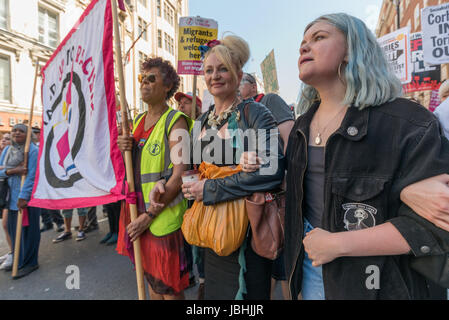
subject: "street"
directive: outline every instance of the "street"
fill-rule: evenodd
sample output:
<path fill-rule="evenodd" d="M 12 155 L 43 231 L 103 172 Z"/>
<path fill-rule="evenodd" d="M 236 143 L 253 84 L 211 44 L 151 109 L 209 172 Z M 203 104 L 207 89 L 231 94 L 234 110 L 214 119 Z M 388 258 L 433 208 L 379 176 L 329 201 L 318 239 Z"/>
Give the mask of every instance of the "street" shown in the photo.
<path fill-rule="evenodd" d="M 136 276 L 132 265 L 128 258 L 117 254 L 114 246 L 107 246 L 98 243 L 105 236 L 109 229 L 107 218 L 103 217 L 101 206 L 97 206 L 97 215 L 100 229 L 87 233 L 87 239 L 79 242 L 75 240 L 76 232 L 73 228 L 78 225 L 78 217 L 76 212 L 73 216 L 72 231 L 72 239 L 55 244 L 51 241 L 59 234 L 52 230 L 41 233 L 41 238 L 39 254 L 39 269 L 24 278 L 12 280 L 11 273 L 0 269 L 0 300 L 118 300 L 137 300 L 137 291 Z M 67 266 L 75 266 L 79 267 L 80 282 L 79 289 L 68 289 L 65 282 L 74 272 Z M 0 228 L 0 255 L 5 254 L 8 250 L 3 228 Z M 185 295 L 187 300 L 196 300 L 198 284 L 194 287 L 186 290 Z M 281 294 L 280 285 L 277 285 L 276 296 Z M 148 300 L 148 288 L 146 288 Z"/>

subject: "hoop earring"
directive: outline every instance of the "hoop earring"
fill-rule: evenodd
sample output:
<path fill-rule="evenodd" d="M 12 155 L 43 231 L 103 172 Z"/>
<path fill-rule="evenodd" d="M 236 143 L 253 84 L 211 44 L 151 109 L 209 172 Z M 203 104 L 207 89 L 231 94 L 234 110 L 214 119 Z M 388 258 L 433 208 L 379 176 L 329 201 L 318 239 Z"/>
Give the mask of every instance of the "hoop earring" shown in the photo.
<path fill-rule="evenodd" d="M 341 67 L 343 63 L 344 62 L 341 62 L 338 67 L 338 76 L 340 80 L 344 83 L 345 83 L 345 80 L 342 78 L 341 73 Z"/>

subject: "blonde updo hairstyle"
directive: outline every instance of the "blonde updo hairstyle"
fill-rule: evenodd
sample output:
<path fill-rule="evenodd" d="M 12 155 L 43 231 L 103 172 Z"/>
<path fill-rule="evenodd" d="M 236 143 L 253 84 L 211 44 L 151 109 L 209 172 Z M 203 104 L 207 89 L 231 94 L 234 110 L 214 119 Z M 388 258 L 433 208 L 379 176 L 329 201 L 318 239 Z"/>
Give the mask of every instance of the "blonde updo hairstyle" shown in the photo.
<path fill-rule="evenodd" d="M 238 74 L 242 71 L 243 66 L 246 64 L 249 59 L 250 55 L 250 51 L 248 43 L 240 37 L 233 35 L 229 35 L 220 40 L 220 44 L 215 46 L 206 53 L 204 59 L 204 64 L 210 55 L 210 54 L 215 53 L 217 57 L 225 66 L 231 73 L 236 82 L 239 83 L 239 78 Z"/>

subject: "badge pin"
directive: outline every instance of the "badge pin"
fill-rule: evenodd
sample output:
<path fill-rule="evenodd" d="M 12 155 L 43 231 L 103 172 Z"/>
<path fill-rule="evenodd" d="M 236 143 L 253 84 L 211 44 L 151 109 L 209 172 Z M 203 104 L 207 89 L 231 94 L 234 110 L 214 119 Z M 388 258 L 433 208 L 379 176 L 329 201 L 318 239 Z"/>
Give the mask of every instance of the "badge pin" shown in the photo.
<path fill-rule="evenodd" d="M 347 131 L 348 134 L 353 137 L 357 135 L 359 131 L 357 131 L 359 130 L 355 127 L 352 126 L 348 128 Z"/>

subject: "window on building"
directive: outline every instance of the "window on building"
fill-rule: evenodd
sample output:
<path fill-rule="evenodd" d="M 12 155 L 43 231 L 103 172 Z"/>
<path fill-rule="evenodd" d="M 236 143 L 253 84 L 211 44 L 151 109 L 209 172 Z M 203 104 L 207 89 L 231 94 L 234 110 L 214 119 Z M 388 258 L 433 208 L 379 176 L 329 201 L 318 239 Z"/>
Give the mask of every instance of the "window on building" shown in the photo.
<path fill-rule="evenodd" d="M 11 78 L 10 61 L 9 57 L 0 56 L 0 100 L 11 102 Z"/>
<path fill-rule="evenodd" d="M 169 24 L 173 26 L 174 24 L 174 10 L 171 6 L 164 2 L 164 18 Z"/>
<path fill-rule="evenodd" d="M 139 4 L 140 3 L 145 7 L 147 7 L 147 0 L 139 0 Z"/>
<path fill-rule="evenodd" d="M 47 10 L 48 9 L 40 8 L 38 13 L 39 15 L 39 42 L 51 47 L 56 47 L 58 43 L 58 35 L 59 31 L 58 24 L 58 15 Z"/>
<path fill-rule="evenodd" d="M 169 37 L 170 41 L 170 52 L 173 56 L 174 54 L 174 39 L 171 37 Z"/>
<path fill-rule="evenodd" d="M 156 8 L 157 16 L 161 17 L 161 10 L 162 12 L 161 7 L 161 0 L 157 0 L 156 4 Z"/>
<path fill-rule="evenodd" d="M 141 69 L 143 62 L 149 58 L 149 56 L 144 53 L 139 51 L 139 65 Z"/>
<path fill-rule="evenodd" d="M 170 6 L 169 8 L 169 21 L 170 25 L 174 26 L 174 11 Z"/>
<path fill-rule="evenodd" d="M 402 21 L 404 16 L 405 10 L 405 1 L 403 0 L 400 3 L 400 20 Z"/>
<path fill-rule="evenodd" d="M 0 0 L 0 28 L 7 29 L 8 25 L 8 0 Z"/>
<path fill-rule="evenodd" d="M 164 34 L 164 41 L 165 47 L 164 47 L 166 51 L 169 51 L 169 40 L 168 36 L 169 37 L 167 33 L 165 31 Z"/>
<path fill-rule="evenodd" d="M 161 48 L 162 48 L 162 31 L 160 30 L 158 30 L 158 47 Z"/>
<path fill-rule="evenodd" d="M 139 17 L 138 18 L 138 34 L 139 36 L 142 32 L 142 39 L 145 39 L 143 40 L 148 41 L 148 39 L 146 27 L 146 21 L 143 19 Z"/>
<path fill-rule="evenodd" d="M 419 28 L 420 24 L 420 5 L 419 2 L 415 8 L 414 13 L 414 25 L 416 31 Z"/>

